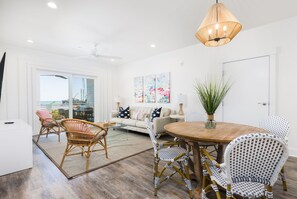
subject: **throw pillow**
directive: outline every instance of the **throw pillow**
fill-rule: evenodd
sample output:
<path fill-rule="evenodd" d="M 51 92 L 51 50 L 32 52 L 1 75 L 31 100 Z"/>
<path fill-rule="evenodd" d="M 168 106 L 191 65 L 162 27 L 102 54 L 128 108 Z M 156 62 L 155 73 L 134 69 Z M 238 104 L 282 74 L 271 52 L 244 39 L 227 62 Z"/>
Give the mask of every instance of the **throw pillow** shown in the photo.
<path fill-rule="evenodd" d="M 129 119 L 130 117 L 130 107 L 128 107 L 125 109 L 124 110 L 121 106 L 119 109 L 119 111 L 118 118 L 122 118 Z"/>
<path fill-rule="evenodd" d="M 155 108 L 152 113 L 151 118 L 151 122 L 153 122 L 153 119 L 159 117 L 160 117 L 161 113 L 162 107 L 158 108 Z"/>

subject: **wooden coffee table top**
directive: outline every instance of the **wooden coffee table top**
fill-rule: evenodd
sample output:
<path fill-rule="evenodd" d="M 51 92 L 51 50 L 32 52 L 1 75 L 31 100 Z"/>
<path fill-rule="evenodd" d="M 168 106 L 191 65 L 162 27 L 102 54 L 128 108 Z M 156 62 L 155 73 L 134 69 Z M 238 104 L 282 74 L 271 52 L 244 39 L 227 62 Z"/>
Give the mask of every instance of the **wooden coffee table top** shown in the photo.
<path fill-rule="evenodd" d="M 175 123 L 171 123 L 164 126 L 164 128 L 167 132 L 169 134 L 175 137 L 181 138 L 190 141 L 205 142 L 228 143 L 234 139 L 242 135 L 246 135 L 247 134 L 256 132 L 261 133 L 268 133 L 263 129 L 246 125 L 231 123 L 218 122 L 215 129 L 205 129 L 205 122 L 177 122 Z"/>

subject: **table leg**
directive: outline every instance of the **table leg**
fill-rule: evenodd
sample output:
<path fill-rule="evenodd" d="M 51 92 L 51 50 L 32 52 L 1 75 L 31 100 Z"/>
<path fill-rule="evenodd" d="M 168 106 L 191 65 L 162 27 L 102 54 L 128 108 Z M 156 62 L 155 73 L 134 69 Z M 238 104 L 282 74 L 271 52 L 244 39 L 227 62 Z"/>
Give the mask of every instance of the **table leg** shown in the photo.
<path fill-rule="evenodd" d="M 193 153 L 193 157 L 194 171 L 197 181 L 197 186 L 194 192 L 195 197 L 199 199 L 201 198 L 202 186 L 202 169 L 200 153 L 199 148 L 199 144 L 195 142 L 196 143 L 189 142 L 189 145 L 192 146 Z"/>
<path fill-rule="evenodd" d="M 218 143 L 218 148 L 217 157 L 216 161 L 219 163 L 222 163 L 223 161 L 224 146 L 225 145 L 219 144 Z"/>

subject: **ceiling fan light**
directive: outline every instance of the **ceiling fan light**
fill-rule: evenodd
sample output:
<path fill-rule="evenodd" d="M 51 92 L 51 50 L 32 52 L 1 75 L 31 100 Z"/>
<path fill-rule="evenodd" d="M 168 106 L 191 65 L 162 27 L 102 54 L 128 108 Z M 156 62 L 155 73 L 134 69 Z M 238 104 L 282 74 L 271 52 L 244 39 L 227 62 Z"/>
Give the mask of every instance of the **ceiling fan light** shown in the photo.
<path fill-rule="evenodd" d="M 209 10 L 206 16 L 199 27 L 195 35 L 197 39 L 201 41 L 205 46 L 211 47 L 215 47 L 227 44 L 228 43 L 241 31 L 242 27 L 242 26 L 233 14 L 221 3 L 215 3 Z"/>

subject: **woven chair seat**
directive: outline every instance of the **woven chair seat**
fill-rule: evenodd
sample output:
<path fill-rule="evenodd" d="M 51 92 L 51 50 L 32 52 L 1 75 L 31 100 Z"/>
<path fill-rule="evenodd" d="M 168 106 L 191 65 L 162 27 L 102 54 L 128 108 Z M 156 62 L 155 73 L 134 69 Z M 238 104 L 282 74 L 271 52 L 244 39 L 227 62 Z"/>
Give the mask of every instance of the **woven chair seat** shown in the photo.
<path fill-rule="evenodd" d="M 253 198 L 257 197 L 257 198 L 265 195 L 265 189 L 264 185 L 259 183 L 253 182 L 238 182 L 240 183 L 235 183 L 231 184 L 231 190 L 232 194 L 236 194 L 242 196 L 242 197 Z M 227 189 L 227 185 L 226 180 L 225 181 L 226 176 L 224 168 L 220 168 L 220 171 L 217 167 L 213 165 L 209 167 L 213 175 L 214 180 L 218 183 L 218 185 L 226 189 Z"/>
<path fill-rule="evenodd" d="M 169 161 L 170 161 L 179 156 L 186 153 L 186 149 L 185 149 L 181 147 L 171 147 L 169 148 L 164 148 L 160 149 L 158 155 L 160 159 L 160 160 Z M 184 157 L 182 157 L 176 161 L 184 161 L 185 159 L 185 154 Z"/>

